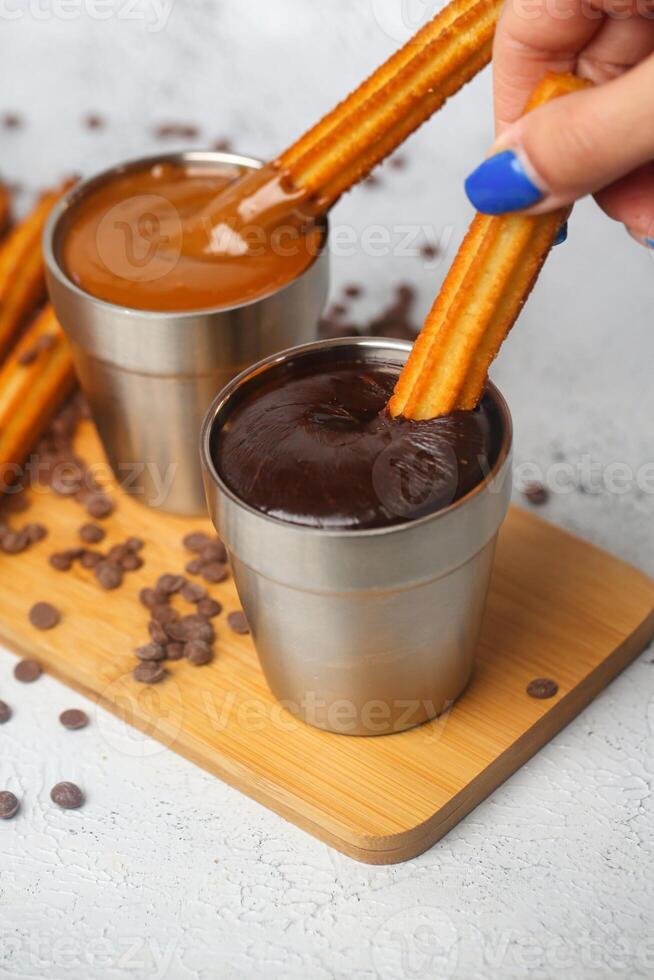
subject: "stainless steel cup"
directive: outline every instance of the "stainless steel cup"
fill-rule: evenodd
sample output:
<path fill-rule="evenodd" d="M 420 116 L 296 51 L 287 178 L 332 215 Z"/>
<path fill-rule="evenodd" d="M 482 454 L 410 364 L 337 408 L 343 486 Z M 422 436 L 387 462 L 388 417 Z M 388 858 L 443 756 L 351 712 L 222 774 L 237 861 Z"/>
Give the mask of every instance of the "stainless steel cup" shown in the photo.
<path fill-rule="evenodd" d="M 243 503 L 223 484 L 212 459 L 212 442 L 241 397 L 299 362 L 328 364 L 353 355 L 365 361 L 403 364 L 411 346 L 398 340 L 346 339 L 306 345 L 266 359 L 233 380 L 216 398 L 202 426 L 201 450 L 209 508 L 216 527 L 228 548 L 238 593 L 248 619 L 262 668 L 272 692 L 285 707 L 311 724 L 340 734 L 375 735 L 404 730 L 438 715 L 460 695 L 469 680 L 481 626 L 498 530 L 507 511 L 511 488 L 511 419 L 506 403 L 494 385 L 489 387 L 502 440 L 498 457 L 484 481 L 461 500 L 435 514 L 387 528 L 355 531 L 312 529 L 270 518 Z"/>
<path fill-rule="evenodd" d="M 44 250 L 51 301 L 72 346 L 76 369 L 112 469 L 125 490 L 152 507 L 188 515 L 207 511 L 197 451 L 197 440 L 203 416 L 216 393 L 243 368 L 288 346 L 316 339 L 318 322 L 327 297 L 329 276 L 326 221 L 321 251 L 307 269 L 286 287 L 242 306 L 180 313 L 149 312 L 121 307 L 95 298 L 77 287 L 67 276 L 60 261 L 61 246 L 75 206 L 84 196 L 120 173 L 162 162 L 259 168 L 262 162 L 248 157 L 216 152 L 186 152 L 140 159 L 112 168 L 74 188 L 53 211 L 44 235 Z"/>

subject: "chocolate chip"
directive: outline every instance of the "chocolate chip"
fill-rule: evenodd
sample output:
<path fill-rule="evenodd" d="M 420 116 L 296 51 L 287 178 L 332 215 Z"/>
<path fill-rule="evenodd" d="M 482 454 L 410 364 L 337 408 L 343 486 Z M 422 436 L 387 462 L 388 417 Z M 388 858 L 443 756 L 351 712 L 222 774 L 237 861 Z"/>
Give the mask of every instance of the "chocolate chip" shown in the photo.
<path fill-rule="evenodd" d="M 227 138 L 222 138 L 215 141 L 212 145 L 212 149 L 217 152 L 230 152 L 232 148 L 232 142 Z"/>
<path fill-rule="evenodd" d="M 204 562 L 214 561 L 224 563 L 227 561 L 227 553 L 224 543 L 219 539 L 215 539 L 204 546 L 199 556 Z"/>
<path fill-rule="evenodd" d="M 22 530 L 22 532 L 27 538 L 32 545 L 44 539 L 47 535 L 47 528 L 41 523 L 27 523 Z"/>
<path fill-rule="evenodd" d="M 524 489 L 523 493 L 528 502 L 536 506 L 545 504 L 549 498 L 549 493 L 546 487 L 538 482 L 529 483 Z"/>
<path fill-rule="evenodd" d="M 0 724 L 4 724 L 11 718 L 12 712 L 10 707 L 4 701 L 0 700 Z"/>
<path fill-rule="evenodd" d="M 382 182 L 378 175 L 371 173 L 363 181 L 363 186 L 370 188 L 375 188 L 380 186 Z"/>
<path fill-rule="evenodd" d="M 202 566 L 201 575 L 206 582 L 213 584 L 221 582 L 227 578 L 229 573 L 226 565 L 220 562 L 210 562 Z"/>
<path fill-rule="evenodd" d="M 19 554 L 26 550 L 29 546 L 29 540 L 26 534 L 21 531 L 16 531 L 8 529 L 0 537 L 0 550 L 7 554 Z"/>
<path fill-rule="evenodd" d="M 198 557 L 193 559 L 186 564 L 185 569 L 189 574 L 198 575 L 201 573 L 204 563 L 202 558 Z"/>
<path fill-rule="evenodd" d="M 389 164 L 392 169 L 399 170 L 403 170 L 407 167 L 408 163 L 407 158 L 399 154 L 396 154 L 389 159 Z"/>
<path fill-rule="evenodd" d="M 23 683 L 31 683 L 40 677 L 42 672 L 41 666 L 36 660 L 30 659 L 25 659 L 18 662 L 14 669 L 14 675 L 17 680 Z"/>
<path fill-rule="evenodd" d="M 196 553 L 201 552 L 204 547 L 211 543 L 211 537 L 207 534 L 203 532 L 191 532 L 182 539 L 183 546 L 188 550 Z"/>
<path fill-rule="evenodd" d="M 228 614 L 227 619 L 228 624 L 233 631 L 239 634 L 247 634 L 251 631 L 246 617 L 243 611 L 233 611 Z"/>
<path fill-rule="evenodd" d="M 432 260 L 437 256 L 439 251 L 437 246 L 431 243 L 426 243 L 422 245 L 420 250 L 422 257 L 428 260 Z"/>
<path fill-rule="evenodd" d="M 182 643 L 178 642 L 169 642 L 166 646 L 166 656 L 168 660 L 173 661 L 181 659 L 184 654 L 184 647 Z"/>
<path fill-rule="evenodd" d="M 64 781 L 56 784 L 52 789 L 50 795 L 51 799 L 55 804 L 64 809 L 75 809 L 81 807 L 85 800 L 83 793 L 77 785 L 71 782 Z"/>
<path fill-rule="evenodd" d="M 20 128 L 23 124 L 23 119 L 17 112 L 5 112 L 2 117 L 2 124 L 5 129 L 15 129 Z"/>
<path fill-rule="evenodd" d="M 191 614 L 181 618 L 179 622 L 185 633 L 185 639 L 190 640 L 195 639 L 202 640 L 206 642 L 212 642 L 215 636 L 215 631 L 213 625 L 205 618 L 198 614 Z"/>
<path fill-rule="evenodd" d="M 187 642 L 184 648 L 184 654 L 187 660 L 192 664 L 198 666 L 206 664 L 212 660 L 213 656 L 210 646 L 207 643 L 200 640 L 192 640 Z"/>
<path fill-rule="evenodd" d="M 86 727 L 89 721 L 88 715 L 82 709 L 67 709 L 59 715 L 59 720 L 63 727 L 70 730 L 76 730 Z"/>
<path fill-rule="evenodd" d="M 93 493 L 88 498 L 85 505 L 88 514 L 95 519 L 102 519 L 108 517 L 112 512 L 114 508 L 113 502 L 107 495 L 99 493 Z"/>
<path fill-rule="evenodd" d="M 554 680 L 547 678 L 537 678 L 528 683 L 526 690 L 527 694 L 531 697 L 539 699 L 548 699 L 556 695 L 559 689 L 558 685 Z"/>
<path fill-rule="evenodd" d="M 133 672 L 133 676 L 136 681 L 147 684 L 154 684 L 159 682 L 165 677 L 165 670 L 159 662 L 145 661 L 138 664 Z"/>
<path fill-rule="evenodd" d="M 107 560 L 113 564 L 120 565 L 126 555 L 130 554 L 130 551 L 124 543 L 114 545 L 110 548 L 106 556 Z"/>
<path fill-rule="evenodd" d="M 156 584 L 157 591 L 167 595 L 171 595 L 180 591 L 186 583 L 186 580 L 184 576 L 167 573 L 160 576 Z"/>
<path fill-rule="evenodd" d="M 151 608 L 150 612 L 152 618 L 156 620 L 166 627 L 179 619 L 179 615 L 174 609 L 167 605 L 161 603 Z"/>
<path fill-rule="evenodd" d="M 133 536 L 129 537 L 125 543 L 129 550 L 133 552 L 138 552 L 144 547 L 145 543 L 143 539 L 138 537 Z"/>
<path fill-rule="evenodd" d="M 105 123 L 103 117 L 95 113 L 88 113 L 84 119 L 84 124 L 87 129 L 93 130 L 97 130 L 104 127 Z"/>
<path fill-rule="evenodd" d="M 87 523 L 79 528 L 79 536 L 81 540 L 88 544 L 97 544 L 105 538 L 106 534 L 105 530 L 97 524 Z"/>
<path fill-rule="evenodd" d="M 343 290 L 344 295 L 348 297 L 353 299 L 358 298 L 363 294 L 363 287 L 359 284 L 353 283 L 345 286 Z"/>
<path fill-rule="evenodd" d="M 168 636 L 162 624 L 155 620 L 151 620 L 148 624 L 148 631 L 153 641 L 157 644 L 167 644 L 168 640 Z"/>
<path fill-rule="evenodd" d="M 100 552 L 94 551 L 89 549 L 85 549 L 80 558 L 80 564 L 86 569 L 95 569 L 100 562 L 104 560 L 104 555 Z"/>
<path fill-rule="evenodd" d="M 187 582 L 181 590 L 181 595 L 188 603 L 197 603 L 206 598 L 207 596 L 207 590 L 201 585 L 199 583 Z"/>
<path fill-rule="evenodd" d="M 142 588 L 139 593 L 139 600 L 147 609 L 151 609 L 160 604 L 161 602 L 161 597 L 153 588 Z"/>
<path fill-rule="evenodd" d="M 164 660 L 166 656 L 166 652 L 164 646 L 157 642 L 153 642 L 135 649 L 136 656 L 142 661 L 154 662 Z"/>
<path fill-rule="evenodd" d="M 60 613 L 54 606 L 47 602 L 38 602 L 29 610 L 29 622 L 36 628 L 40 630 L 48 630 L 58 625 L 60 621 Z"/>
<path fill-rule="evenodd" d="M 49 563 L 51 567 L 58 571 L 68 571 L 71 569 L 73 562 L 71 557 L 65 553 L 53 553 L 49 558 Z"/>
<path fill-rule="evenodd" d="M 220 602 L 208 597 L 198 602 L 197 607 L 197 613 L 202 616 L 209 619 L 219 615 L 223 608 Z"/>
<path fill-rule="evenodd" d="M 120 567 L 113 563 L 107 560 L 102 560 L 95 566 L 94 571 L 95 576 L 99 584 L 106 590 L 113 590 L 119 587 L 123 581 L 123 573 Z"/>
<path fill-rule="evenodd" d="M 0 791 L 0 819 L 11 819 L 17 812 L 20 806 L 18 798 L 11 792 L 6 790 L 4 791 Z"/>
<path fill-rule="evenodd" d="M 130 551 L 121 558 L 120 563 L 120 567 L 125 571 L 134 571 L 140 569 L 144 563 L 142 558 L 133 552 Z"/>

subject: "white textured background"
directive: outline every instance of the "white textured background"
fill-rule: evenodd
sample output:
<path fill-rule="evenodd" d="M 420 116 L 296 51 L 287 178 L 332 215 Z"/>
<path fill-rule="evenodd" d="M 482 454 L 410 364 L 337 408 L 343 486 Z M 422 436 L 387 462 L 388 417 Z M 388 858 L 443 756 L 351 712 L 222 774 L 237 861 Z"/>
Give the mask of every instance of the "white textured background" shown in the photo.
<path fill-rule="evenodd" d="M 118 978 L 398 978 L 654 977 L 654 846 L 652 788 L 654 773 L 654 658 L 651 649 L 551 744 L 427 854 L 404 865 L 375 870 L 344 858 L 204 773 L 91 708 L 93 725 L 80 733 L 64 732 L 55 720 L 60 710 L 84 701 L 47 677 L 28 688 L 12 680 L 13 657 L 0 652 L 0 696 L 15 706 L 15 718 L 0 731 L 0 783 L 23 798 L 21 817 L 0 826 L 0 977 L 83 980 Z M 238 150 L 266 157 L 281 148 L 387 55 L 408 32 L 401 19 L 419 24 L 432 4 L 417 0 L 173 0 L 108 0 L 1 0 L 0 5 L 0 112 L 19 111 L 25 127 L 0 133 L 2 175 L 30 191 L 73 169 L 86 173 L 163 146 L 152 137 L 156 124 L 194 121 L 202 130 L 201 146 L 229 136 Z M 585 202 L 575 210 L 568 245 L 557 250 L 493 374 L 510 400 L 516 423 L 518 478 L 527 463 L 559 486 L 544 515 L 653 573 L 653 257 Z M 461 179 L 485 151 L 491 137 L 488 72 L 409 142 L 406 171 L 382 171 L 383 188 L 358 189 L 338 206 L 333 222 L 359 230 L 383 224 L 396 246 L 380 257 L 363 246 L 334 258 L 334 292 L 346 281 L 363 280 L 368 292 L 355 315 L 362 320 L 388 302 L 397 281 L 413 282 L 420 292 L 415 322 L 425 313 L 470 217 Z M 432 265 L 396 247 L 406 224 L 428 225 L 422 234 L 447 246 Z M 57 779 L 76 779 L 88 793 L 88 804 L 78 812 L 55 812 L 48 791 Z M 106 116 L 107 128 L 90 133 L 80 121 L 91 110 Z"/>

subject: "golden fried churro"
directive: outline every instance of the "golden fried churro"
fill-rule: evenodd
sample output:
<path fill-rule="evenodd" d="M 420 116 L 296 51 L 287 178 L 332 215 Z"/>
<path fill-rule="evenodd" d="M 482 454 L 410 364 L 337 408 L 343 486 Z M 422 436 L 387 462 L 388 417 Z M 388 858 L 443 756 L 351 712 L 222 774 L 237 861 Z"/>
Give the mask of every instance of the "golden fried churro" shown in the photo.
<path fill-rule="evenodd" d="M 277 164 L 296 188 L 301 188 L 319 202 L 320 210 L 326 210 L 348 189 L 388 155 L 490 61 L 493 37 L 501 3 L 497 0 L 454 0 L 354 92 L 297 142 L 279 157 Z"/>
<path fill-rule="evenodd" d="M 525 303 L 568 210 L 562 209 L 536 217 L 513 214 L 498 216 L 476 215 L 402 372 L 389 405 L 390 414 L 418 420 L 474 408 L 482 395 L 489 367 Z M 590 84 L 570 74 L 558 75 L 550 73 L 538 85 L 527 106 L 528 111 L 553 99 L 584 87 Z"/>
<path fill-rule="evenodd" d="M 0 486 L 10 483 L 15 476 L 16 467 L 22 463 L 35 441 L 46 427 L 53 413 L 74 386 L 75 378 L 71 355 L 68 343 L 51 307 L 47 305 L 27 329 L 6 359 L 0 371 Z"/>
<path fill-rule="evenodd" d="M 41 248 L 41 238 L 46 220 L 52 208 L 63 192 L 64 188 L 44 193 L 31 213 L 12 230 L 0 246 L 0 357 L 4 354 L 21 323 L 45 296 L 44 266 Z"/>

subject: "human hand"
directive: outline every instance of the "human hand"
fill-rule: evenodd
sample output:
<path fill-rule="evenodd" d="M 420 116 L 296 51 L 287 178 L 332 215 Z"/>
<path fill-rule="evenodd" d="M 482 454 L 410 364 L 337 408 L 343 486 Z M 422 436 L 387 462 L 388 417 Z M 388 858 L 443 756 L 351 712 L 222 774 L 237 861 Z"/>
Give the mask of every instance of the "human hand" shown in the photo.
<path fill-rule="evenodd" d="M 466 193 L 478 211 L 493 214 L 522 210 L 535 214 L 551 210 L 591 193 L 610 217 L 624 223 L 633 238 L 654 249 L 654 0 L 508 0 L 499 23 L 493 50 L 496 139 L 491 155 L 466 179 Z M 571 71 L 596 83 L 595 87 L 565 96 L 520 118 L 530 92 L 546 71 Z"/>

